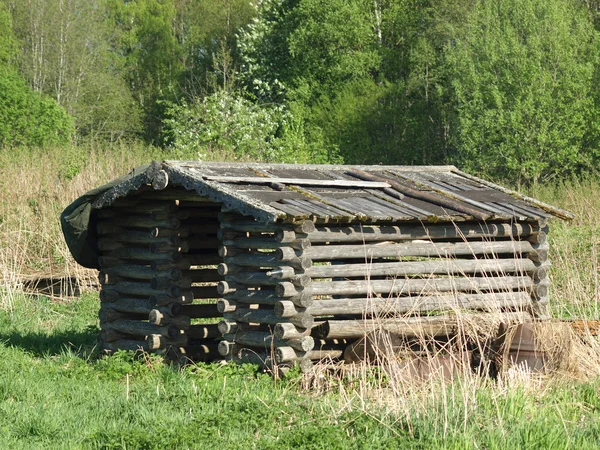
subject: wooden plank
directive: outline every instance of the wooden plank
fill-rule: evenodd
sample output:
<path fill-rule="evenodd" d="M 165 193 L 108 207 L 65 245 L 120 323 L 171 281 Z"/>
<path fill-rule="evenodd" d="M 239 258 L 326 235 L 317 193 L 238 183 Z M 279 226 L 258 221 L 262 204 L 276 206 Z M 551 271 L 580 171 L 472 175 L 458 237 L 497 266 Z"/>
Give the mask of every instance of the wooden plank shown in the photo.
<path fill-rule="evenodd" d="M 531 305 L 532 299 L 529 293 L 522 291 L 518 292 L 501 292 L 470 294 L 456 293 L 448 295 L 440 295 L 384 298 L 350 298 L 323 300 L 317 300 L 307 308 L 297 308 L 290 302 L 284 301 L 278 302 L 275 306 L 275 313 L 281 317 L 292 317 L 300 313 L 308 313 L 315 317 L 327 315 L 346 315 L 381 314 L 397 314 L 451 310 L 475 310 L 498 311 L 502 308 L 521 309 Z"/>
<path fill-rule="evenodd" d="M 460 277 L 416 279 L 369 280 L 339 281 L 313 281 L 307 290 L 313 295 L 350 295 L 383 294 L 403 295 L 412 294 L 425 294 L 445 292 L 460 292 L 503 291 L 515 289 L 525 289 L 533 286 L 533 279 L 528 276 L 513 276 L 487 277 Z"/>
<path fill-rule="evenodd" d="M 219 176 L 203 175 L 202 177 L 207 180 L 212 181 L 231 183 L 262 184 L 280 183 L 281 184 L 289 184 L 301 186 L 324 186 L 343 187 L 366 188 L 390 188 L 389 184 L 385 182 L 357 181 L 351 180 L 324 180 L 297 178 L 279 178 L 257 177 L 237 177 Z"/>
<path fill-rule="evenodd" d="M 484 325 L 497 326 L 501 323 L 523 323 L 532 321 L 530 314 L 519 312 L 511 313 L 490 313 L 472 314 L 460 316 L 450 315 L 419 317 L 355 320 L 328 320 L 312 330 L 313 337 L 320 339 L 358 339 L 375 330 L 383 330 L 400 336 L 413 337 L 453 336 L 462 330 L 468 330 L 469 325 Z"/>
<path fill-rule="evenodd" d="M 352 258 L 369 260 L 373 258 L 388 257 L 406 257 L 410 256 L 419 257 L 445 258 L 455 256 L 495 255 L 502 254 L 522 255 L 535 252 L 532 244 L 526 241 L 484 241 L 478 242 L 438 243 L 434 242 L 398 243 L 347 245 L 312 246 L 304 250 L 303 255 L 314 261 L 326 261 Z"/>
<path fill-rule="evenodd" d="M 442 275 L 477 273 L 498 274 L 503 276 L 509 273 L 527 273 L 539 269 L 530 259 L 512 259 L 486 260 L 451 260 L 398 262 L 363 264 L 350 264 L 323 266 L 313 266 L 306 270 L 306 274 L 314 278 L 353 277 L 386 276 L 429 275 L 437 274 Z"/>
<path fill-rule="evenodd" d="M 369 180 L 381 182 L 386 182 L 393 189 L 405 195 L 444 207 L 447 207 L 453 210 L 473 217 L 482 220 L 486 220 L 490 215 L 483 210 L 473 207 L 455 199 L 449 198 L 446 192 L 438 192 L 437 195 L 432 192 L 424 191 L 411 187 L 406 183 L 402 183 L 397 180 L 391 180 L 363 171 L 354 169 L 347 172 L 347 174 L 362 180 Z M 394 175 L 400 177 L 399 173 Z"/>
<path fill-rule="evenodd" d="M 330 242 L 342 243 L 340 242 L 358 243 L 384 241 L 389 241 L 437 239 L 473 239 L 507 237 L 517 238 L 530 236 L 541 231 L 537 225 L 526 223 L 516 223 L 512 224 L 504 223 L 462 223 L 460 224 L 444 224 L 393 226 L 354 225 L 335 227 L 318 227 L 317 231 L 308 233 L 308 237 L 312 244 Z"/>

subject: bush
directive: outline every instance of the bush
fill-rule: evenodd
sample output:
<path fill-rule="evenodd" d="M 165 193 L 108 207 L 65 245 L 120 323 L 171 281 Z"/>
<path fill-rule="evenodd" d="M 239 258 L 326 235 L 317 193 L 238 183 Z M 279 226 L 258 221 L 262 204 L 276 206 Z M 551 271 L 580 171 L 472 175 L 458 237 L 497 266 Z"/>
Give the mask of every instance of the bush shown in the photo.
<path fill-rule="evenodd" d="M 598 142 L 586 142 L 587 128 L 598 112 L 594 104 L 594 71 L 599 59 L 597 36 L 589 19 L 578 3 L 561 0 L 505 0 L 474 2 L 469 14 L 445 47 L 447 88 L 451 93 L 451 140 L 456 152 L 455 161 L 467 170 L 491 176 L 528 182 L 556 175 L 565 176 L 592 164 L 591 152 Z"/>
<path fill-rule="evenodd" d="M 10 68 L 0 69 L 0 146 L 17 146 L 21 145 L 42 146 L 64 144 L 70 141 L 74 131 L 73 121 L 66 111 L 50 98 L 34 92 L 27 86 L 23 78 Z"/>

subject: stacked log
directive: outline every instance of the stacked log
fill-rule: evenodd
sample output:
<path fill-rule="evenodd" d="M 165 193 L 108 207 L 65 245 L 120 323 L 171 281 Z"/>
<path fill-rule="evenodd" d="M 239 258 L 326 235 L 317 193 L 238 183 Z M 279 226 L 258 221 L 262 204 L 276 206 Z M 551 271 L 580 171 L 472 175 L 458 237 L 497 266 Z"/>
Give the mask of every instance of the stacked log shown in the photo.
<path fill-rule="evenodd" d="M 218 355 L 217 348 L 219 334 L 216 323 L 221 316 L 216 307 L 217 284 L 222 278 L 216 267 L 219 243 L 217 236 L 219 206 L 196 194 L 179 189 L 170 188 L 160 191 L 145 191 L 115 201 L 110 207 L 96 211 L 100 273 L 101 293 L 100 325 L 102 347 L 110 353 L 120 349 L 162 352 L 174 356 L 205 360 L 215 359 Z"/>
<path fill-rule="evenodd" d="M 314 223 L 307 221 L 291 224 L 265 224 L 231 212 L 224 212 L 220 215 L 221 225 L 219 235 L 224 243 L 219 251 L 224 262 L 217 267 L 224 280 L 217 287 L 223 298 L 217 304 L 225 319 L 218 325 L 224 336 L 219 346 L 219 352 L 225 357 L 240 361 L 259 362 L 264 365 L 298 365 L 306 369 L 311 365 L 309 355 L 315 348 L 315 339 L 309 335 L 315 319 L 303 311 L 281 318 L 275 306 L 285 300 L 296 307 L 304 309 L 312 303 L 310 288 L 311 278 L 306 273 L 312 266 L 312 261 L 302 254 L 311 245 L 307 234 L 315 230 Z M 293 336 L 277 337 L 273 331 L 277 324 L 293 324 L 300 332 Z"/>
<path fill-rule="evenodd" d="M 461 331 L 463 312 L 471 323 L 520 322 L 544 316 L 548 293 L 546 228 L 543 223 L 488 223 L 480 222 L 377 225 L 346 224 L 335 226 L 306 222 L 264 225 L 235 214 L 221 214 L 221 234 L 224 242 L 220 252 L 225 261 L 218 269 L 225 279 L 218 287 L 224 298 L 218 302 L 225 319 L 219 326 L 225 337 L 219 348 L 221 355 L 238 358 L 249 348 L 266 360 L 309 366 L 307 360 L 340 356 L 339 342 L 353 342 L 378 328 L 409 339 L 448 337 Z"/>

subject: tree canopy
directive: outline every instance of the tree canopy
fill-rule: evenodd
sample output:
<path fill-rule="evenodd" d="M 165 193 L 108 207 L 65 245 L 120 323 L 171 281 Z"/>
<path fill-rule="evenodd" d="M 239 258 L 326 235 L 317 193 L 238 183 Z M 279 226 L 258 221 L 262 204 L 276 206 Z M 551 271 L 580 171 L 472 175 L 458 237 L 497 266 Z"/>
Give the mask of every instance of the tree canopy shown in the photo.
<path fill-rule="evenodd" d="M 78 140 L 140 140 L 169 149 L 181 157 L 202 157 L 219 151 L 237 158 L 277 161 L 406 164 L 454 164 L 476 173 L 526 182 L 595 170 L 600 146 L 599 9 L 597 2 L 558 0 L 259 0 L 253 4 L 239 0 L 0 0 L 0 73 L 2 86 L 0 115 L 5 119 L 3 145 L 61 143 L 73 136 Z M 43 114 L 37 138 L 25 136 L 32 128 L 23 124 Z"/>

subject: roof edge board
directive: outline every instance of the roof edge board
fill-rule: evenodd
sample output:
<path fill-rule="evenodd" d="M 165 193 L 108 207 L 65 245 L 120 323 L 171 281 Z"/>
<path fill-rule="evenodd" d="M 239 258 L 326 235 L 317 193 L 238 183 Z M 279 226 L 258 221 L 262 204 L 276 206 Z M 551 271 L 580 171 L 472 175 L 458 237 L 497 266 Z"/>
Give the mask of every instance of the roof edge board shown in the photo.
<path fill-rule="evenodd" d="M 488 187 L 495 189 L 531 204 L 554 216 L 567 221 L 573 220 L 575 217 L 574 213 L 553 206 L 546 203 L 525 195 L 513 190 L 505 188 L 499 185 L 464 172 L 456 168 L 453 168 L 452 172 L 468 179 L 482 184 Z"/>
<path fill-rule="evenodd" d="M 287 215 L 267 205 L 260 206 L 255 206 L 247 199 L 242 196 L 235 190 L 222 185 L 222 184 L 209 181 L 205 179 L 200 180 L 182 171 L 182 169 L 163 164 L 163 168 L 168 174 L 171 182 L 182 186 L 186 189 L 196 191 L 199 195 L 208 197 L 215 202 L 222 203 L 226 206 L 245 215 L 252 215 L 255 219 L 267 222 L 275 222 L 279 219 L 285 219 Z"/>
<path fill-rule="evenodd" d="M 139 190 L 142 186 L 150 183 L 152 179 L 152 175 L 156 172 L 156 168 L 151 165 L 147 170 L 142 173 L 120 183 L 105 192 L 95 199 L 92 205 L 92 209 L 101 209 L 112 204 L 112 203 L 118 199 L 126 196 L 133 191 Z"/>
<path fill-rule="evenodd" d="M 247 167 L 264 169 L 279 168 L 302 170 L 306 169 L 315 170 L 326 168 L 328 170 L 342 171 L 350 168 L 354 168 L 362 170 L 394 170 L 410 172 L 420 171 L 431 172 L 449 172 L 457 169 L 452 165 L 428 166 L 410 166 L 388 165 L 372 166 L 374 165 L 333 165 L 311 164 L 280 164 L 258 163 L 219 162 L 206 162 L 169 160 L 164 160 L 163 163 L 173 167 L 196 167 L 199 163 L 208 168 L 224 168 Z"/>

